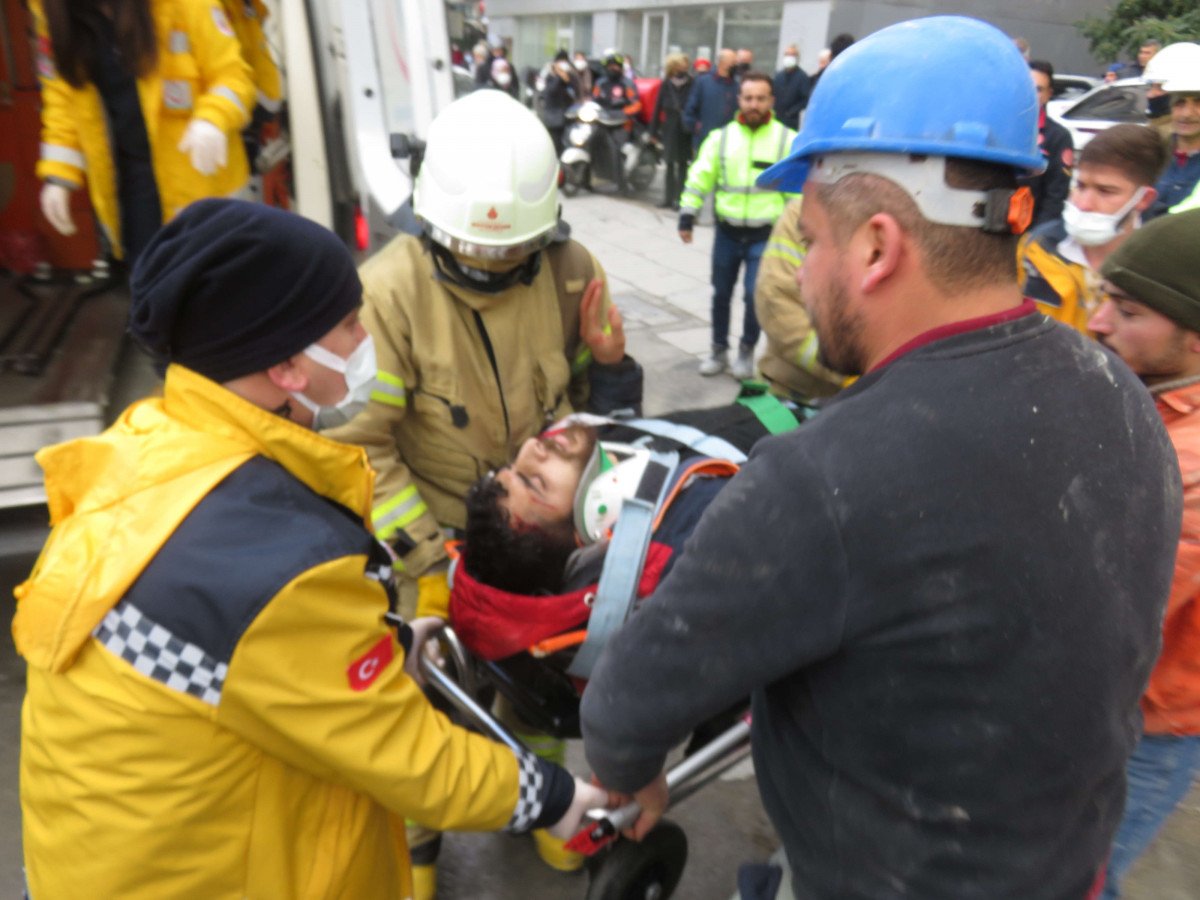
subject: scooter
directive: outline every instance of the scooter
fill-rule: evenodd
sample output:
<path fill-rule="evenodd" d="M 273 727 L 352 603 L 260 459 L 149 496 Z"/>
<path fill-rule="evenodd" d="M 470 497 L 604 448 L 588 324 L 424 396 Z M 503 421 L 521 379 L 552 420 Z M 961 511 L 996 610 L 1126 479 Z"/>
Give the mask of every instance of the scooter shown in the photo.
<path fill-rule="evenodd" d="M 635 125 L 635 130 L 618 150 L 618 132 L 625 129 L 626 117 L 622 111 L 606 109 L 592 99 L 570 106 L 565 115 L 569 123 L 564 133 L 564 147 L 560 160 L 563 173 L 562 191 L 567 196 L 573 196 L 583 187 L 590 187 L 593 173 L 622 185 L 626 196 L 631 196 L 647 189 L 653 181 L 661 155 L 659 147 L 650 139 L 646 130 Z M 618 178 L 616 164 L 619 155 L 623 178 Z"/>

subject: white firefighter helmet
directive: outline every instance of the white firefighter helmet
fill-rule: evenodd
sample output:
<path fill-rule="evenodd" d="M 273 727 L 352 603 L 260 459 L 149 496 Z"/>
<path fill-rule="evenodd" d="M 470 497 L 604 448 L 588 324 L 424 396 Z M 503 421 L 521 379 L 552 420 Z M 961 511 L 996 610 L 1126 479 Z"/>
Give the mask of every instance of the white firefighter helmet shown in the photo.
<path fill-rule="evenodd" d="M 414 189 L 414 211 L 431 239 L 454 254 L 485 260 L 519 260 L 545 247 L 555 234 L 558 218 L 558 163 L 550 136 L 534 113 L 506 94 L 496 90 L 478 90 L 451 103 L 430 125 L 425 151 Z"/>
<path fill-rule="evenodd" d="M 583 469 L 574 502 L 574 524 L 577 535 L 584 544 L 595 543 L 603 539 L 615 524 L 624 501 L 634 496 L 651 459 L 651 450 L 626 444 L 596 441 L 591 455 Z"/>
<path fill-rule="evenodd" d="M 1178 42 L 1167 46 L 1158 51 L 1147 64 L 1143 72 L 1143 80 L 1149 83 L 1160 83 L 1165 91 L 1187 92 L 1200 89 L 1200 44 L 1189 42 Z M 1176 86 L 1168 87 L 1173 82 Z M 1192 87 L 1184 87 L 1187 83 Z"/>

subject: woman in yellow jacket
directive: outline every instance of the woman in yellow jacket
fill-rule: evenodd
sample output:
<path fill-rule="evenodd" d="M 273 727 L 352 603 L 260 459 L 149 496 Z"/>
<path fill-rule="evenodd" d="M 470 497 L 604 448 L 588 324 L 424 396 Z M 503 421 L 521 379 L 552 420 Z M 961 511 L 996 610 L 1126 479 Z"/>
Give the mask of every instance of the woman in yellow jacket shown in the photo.
<path fill-rule="evenodd" d="M 75 233 L 69 207 L 70 192 L 87 184 L 92 204 L 117 256 L 131 265 L 152 235 L 191 201 L 210 196 L 229 196 L 244 187 L 249 167 L 240 140 L 230 140 L 248 123 L 256 95 L 251 72 L 220 0 L 37 0 L 32 4 L 38 35 L 38 67 L 43 99 L 41 153 L 36 175 L 45 182 L 40 203 L 47 220 L 62 234 Z"/>

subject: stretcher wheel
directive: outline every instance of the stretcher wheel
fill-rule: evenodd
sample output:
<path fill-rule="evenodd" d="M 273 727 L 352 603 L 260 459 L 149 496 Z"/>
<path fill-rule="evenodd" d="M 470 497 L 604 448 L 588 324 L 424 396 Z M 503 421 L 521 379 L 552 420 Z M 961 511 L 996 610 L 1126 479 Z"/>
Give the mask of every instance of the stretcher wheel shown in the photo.
<path fill-rule="evenodd" d="M 681 827 L 669 821 L 661 821 L 640 843 L 621 839 L 597 860 L 591 874 L 586 900 L 666 900 L 678 885 L 687 859 L 687 838 Z"/>

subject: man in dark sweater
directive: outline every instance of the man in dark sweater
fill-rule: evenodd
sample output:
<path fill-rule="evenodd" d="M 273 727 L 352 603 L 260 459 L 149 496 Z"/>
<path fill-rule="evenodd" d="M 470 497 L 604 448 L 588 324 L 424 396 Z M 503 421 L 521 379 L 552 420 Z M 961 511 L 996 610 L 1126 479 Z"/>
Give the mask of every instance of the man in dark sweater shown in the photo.
<path fill-rule="evenodd" d="M 1029 66 L 1039 101 L 1039 145 L 1046 160 L 1046 169 L 1044 173 L 1028 177 L 1025 181 L 1030 187 L 1034 200 L 1034 213 L 1031 228 L 1062 218 L 1064 205 L 1070 191 L 1074 149 L 1070 131 L 1047 115 L 1046 105 L 1053 95 L 1053 66 L 1048 62 L 1036 60 L 1030 62 Z"/>
<path fill-rule="evenodd" d="M 1036 103 L 1024 60 L 1005 34 L 975 19 L 936 17 L 885 28 L 851 48 L 815 90 L 793 156 L 764 173 L 764 187 L 805 193 L 801 227 L 808 253 L 798 276 L 828 367 L 862 376 L 801 430 L 765 440 L 707 510 L 674 570 L 608 645 L 583 696 L 584 749 L 600 781 L 643 805 L 631 836 L 643 837 L 666 806 L 663 757 L 696 723 L 751 692 L 756 771 L 763 800 L 783 842 L 798 897 L 1082 898 L 1099 889 L 1109 842 L 1122 812 L 1125 762 L 1137 737 L 1137 702 L 1156 654 L 1181 516 L 1178 467 L 1151 400 L 1131 373 L 1109 352 L 1036 313 L 1017 289 L 1012 259 L 1022 222 L 1015 174 L 1044 164 L 1036 140 Z M 924 101 L 934 93 L 945 100 L 932 116 Z"/>

